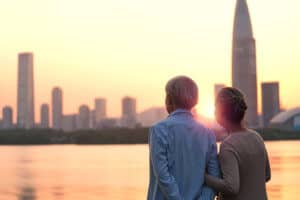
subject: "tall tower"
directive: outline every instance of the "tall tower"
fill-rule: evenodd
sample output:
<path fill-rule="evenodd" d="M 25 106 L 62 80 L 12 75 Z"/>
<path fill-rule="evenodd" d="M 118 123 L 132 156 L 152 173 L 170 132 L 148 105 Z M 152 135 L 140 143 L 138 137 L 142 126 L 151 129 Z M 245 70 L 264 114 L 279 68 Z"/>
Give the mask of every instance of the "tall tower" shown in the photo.
<path fill-rule="evenodd" d="M 63 96 L 62 91 L 60 88 L 56 87 L 52 89 L 52 128 L 58 130 L 62 129 L 63 109 Z"/>
<path fill-rule="evenodd" d="M 31 53 L 20 53 L 18 56 L 18 83 L 17 106 L 17 124 L 18 128 L 22 128 L 29 129 L 34 127 L 34 81 L 33 58 L 33 54 Z"/>
<path fill-rule="evenodd" d="M 252 26 L 249 12 L 246 0 L 237 0 L 235 14 L 233 35 L 232 58 L 232 86 L 241 90 L 245 95 L 248 108 L 245 118 L 246 123 L 251 127 L 258 126 L 257 95 L 257 83 L 256 60 L 256 49 L 255 40 L 253 36 Z"/>

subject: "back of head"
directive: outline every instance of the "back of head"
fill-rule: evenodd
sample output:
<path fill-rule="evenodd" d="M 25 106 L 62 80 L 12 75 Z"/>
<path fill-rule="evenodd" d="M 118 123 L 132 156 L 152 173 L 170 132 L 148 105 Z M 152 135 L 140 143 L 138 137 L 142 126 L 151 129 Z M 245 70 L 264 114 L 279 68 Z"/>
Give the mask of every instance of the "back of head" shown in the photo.
<path fill-rule="evenodd" d="M 180 108 L 191 110 L 198 102 L 198 88 L 195 82 L 190 78 L 186 76 L 177 76 L 168 81 L 168 82 L 165 89 L 166 90 L 166 94 L 170 97 L 173 104 Z"/>
<path fill-rule="evenodd" d="M 216 107 L 222 110 L 222 114 L 226 119 L 232 123 L 237 124 L 241 123 L 245 115 L 247 108 L 246 102 L 244 96 L 241 91 L 235 88 L 229 87 L 228 87 L 221 89 L 221 90 L 218 94 L 216 100 Z"/>

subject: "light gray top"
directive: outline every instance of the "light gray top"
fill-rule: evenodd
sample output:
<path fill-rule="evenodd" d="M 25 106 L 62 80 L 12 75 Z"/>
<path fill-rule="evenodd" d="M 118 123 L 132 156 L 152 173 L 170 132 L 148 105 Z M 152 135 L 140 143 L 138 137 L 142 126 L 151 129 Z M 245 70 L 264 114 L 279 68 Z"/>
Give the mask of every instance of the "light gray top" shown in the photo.
<path fill-rule="evenodd" d="M 266 182 L 270 180 L 271 174 L 270 166 L 267 152 L 263 140 L 259 134 L 252 130 L 245 130 L 247 131 L 235 133 L 227 137 L 221 145 L 220 148 L 219 159 L 223 176 L 223 180 L 206 174 L 206 184 L 221 193 L 220 199 L 225 200 L 267 200 L 266 186 Z"/>

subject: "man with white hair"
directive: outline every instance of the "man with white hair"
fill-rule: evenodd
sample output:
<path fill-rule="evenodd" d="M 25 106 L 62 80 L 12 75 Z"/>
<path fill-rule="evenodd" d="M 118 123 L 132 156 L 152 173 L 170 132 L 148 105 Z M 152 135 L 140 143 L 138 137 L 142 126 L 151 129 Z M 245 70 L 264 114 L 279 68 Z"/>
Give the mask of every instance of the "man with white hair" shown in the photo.
<path fill-rule="evenodd" d="M 215 194 L 213 190 L 204 185 L 204 179 L 205 173 L 215 176 L 219 176 L 219 167 L 217 157 L 216 139 L 213 133 L 195 120 L 191 112 L 193 108 L 198 102 L 198 89 L 196 84 L 191 78 L 184 76 L 179 76 L 170 80 L 166 86 L 166 97 L 165 102 L 166 108 L 169 114 L 168 118 L 151 127 L 149 139 L 150 153 L 150 180 L 147 200 L 214 200 Z"/>

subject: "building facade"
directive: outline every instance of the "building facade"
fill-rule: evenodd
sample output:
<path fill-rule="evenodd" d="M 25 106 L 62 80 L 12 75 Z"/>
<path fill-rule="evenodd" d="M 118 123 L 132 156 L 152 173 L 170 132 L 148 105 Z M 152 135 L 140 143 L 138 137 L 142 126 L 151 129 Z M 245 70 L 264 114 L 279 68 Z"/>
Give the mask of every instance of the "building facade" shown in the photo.
<path fill-rule="evenodd" d="M 122 98 L 122 111 L 121 126 L 130 128 L 134 128 L 136 126 L 137 122 L 136 116 L 137 114 L 137 106 L 136 99 L 131 97 L 127 97 L 129 96 Z"/>
<path fill-rule="evenodd" d="M 280 106 L 279 87 L 279 82 L 271 82 L 267 83 L 262 83 L 261 88 L 262 86 L 262 109 L 263 121 L 263 125 L 264 127 L 268 126 L 271 119 L 280 112 Z"/>
<path fill-rule="evenodd" d="M 41 105 L 40 114 L 41 118 L 40 123 L 40 127 L 44 129 L 50 128 L 49 127 L 49 105 L 47 104 L 43 104 Z"/>
<path fill-rule="evenodd" d="M 63 93 L 61 88 L 57 87 L 55 87 L 52 91 L 52 128 L 56 130 L 58 130 L 62 129 L 62 125 L 63 111 Z"/>
<path fill-rule="evenodd" d="M 257 81 L 256 58 L 256 43 L 253 34 L 251 21 L 247 3 L 246 0 L 237 0 L 235 14 L 233 35 L 232 56 L 232 86 L 239 89 L 244 93 L 248 107 L 248 109 L 246 113 L 245 120 L 248 126 L 253 127 L 258 126 L 258 119 L 257 96 Z"/>
<path fill-rule="evenodd" d="M 33 54 L 31 53 L 20 53 L 18 56 L 18 82 L 17 87 L 18 85 L 17 102 L 17 127 L 27 129 L 34 128 L 35 121 L 34 118 L 35 118 L 34 111 L 34 71 Z"/>
<path fill-rule="evenodd" d="M 97 126 L 101 121 L 107 117 L 107 103 L 106 99 L 102 98 L 96 98 L 95 101 L 94 118 L 95 118 L 94 121 L 96 128 Z"/>
<path fill-rule="evenodd" d="M 88 106 L 86 105 L 82 105 L 81 107 L 80 105 L 79 112 L 77 122 L 77 129 L 83 130 L 90 129 L 90 110 Z"/>
<path fill-rule="evenodd" d="M 5 106 L 2 111 L 2 117 L 3 115 L 2 124 L 2 129 L 12 129 L 14 127 L 13 122 L 13 109 L 11 107 L 7 106 Z"/>

